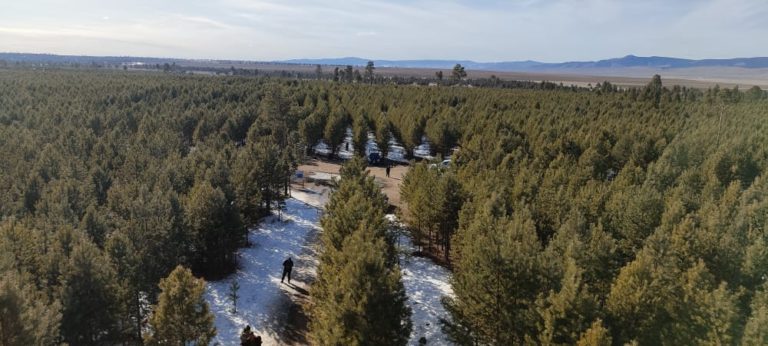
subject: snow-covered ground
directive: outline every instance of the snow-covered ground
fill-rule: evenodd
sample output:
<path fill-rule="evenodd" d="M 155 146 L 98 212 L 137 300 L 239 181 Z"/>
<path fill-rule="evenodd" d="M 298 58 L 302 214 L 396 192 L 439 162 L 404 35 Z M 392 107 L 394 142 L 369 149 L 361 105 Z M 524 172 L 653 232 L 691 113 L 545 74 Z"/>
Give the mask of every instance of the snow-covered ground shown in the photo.
<path fill-rule="evenodd" d="M 427 160 L 431 160 L 434 158 L 431 154 L 431 147 L 429 141 L 426 136 L 422 136 L 422 140 L 421 138 L 422 143 L 415 148 L 414 149 L 414 157 L 419 157 Z"/>
<path fill-rule="evenodd" d="M 344 140 L 337 148 L 337 154 L 339 158 L 346 160 L 350 159 L 354 156 L 353 133 L 351 128 L 347 128 Z M 332 151 L 331 145 L 325 143 L 323 139 L 319 139 L 321 140 L 313 147 L 314 152 L 321 155 L 326 156 L 330 155 Z"/>
<path fill-rule="evenodd" d="M 309 289 L 306 279 L 314 276 L 316 264 L 313 254 L 312 245 L 313 234 L 317 231 L 320 213 L 318 209 L 296 199 L 287 199 L 282 222 L 275 216 L 268 217 L 257 227 L 251 229 L 248 237 L 252 246 L 239 250 L 240 267 L 235 274 L 226 279 L 208 283 L 205 297 L 215 316 L 215 324 L 218 333 L 213 342 L 223 345 L 239 345 L 239 336 L 245 326 L 250 325 L 256 334 L 262 336 L 265 345 L 276 345 L 281 344 L 280 340 L 287 317 L 291 299 L 296 295 L 306 295 Z M 283 261 L 289 256 L 293 258 L 294 264 L 292 286 L 280 283 Z M 237 280 L 240 286 L 236 313 L 231 312 L 232 305 L 228 296 L 231 280 Z"/>
<path fill-rule="evenodd" d="M 419 345 L 419 338 L 425 337 L 428 345 L 446 345 L 450 343 L 441 328 L 440 319 L 450 319 L 448 314 L 441 302 L 443 296 L 453 296 L 453 291 L 450 282 L 451 273 L 445 268 L 437 265 L 427 258 L 410 256 L 416 249 L 407 235 L 400 235 L 398 242 L 399 258 L 403 277 L 403 281 L 408 299 L 408 303 L 412 310 L 412 318 L 413 328 L 408 345 Z M 386 215 L 392 224 L 399 228 L 399 223 L 394 215 Z"/>
<path fill-rule="evenodd" d="M 239 336 L 245 326 L 250 325 L 257 335 L 262 336 L 265 345 L 279 345 L 285 343 L 282 338 L 291 300 L 306 300 L 309 289 L 309 283 L 316 274 L 317 260 L 315 249 L 321 209 L 328 202 L 328 189 L 318 191 L 293 189 L 282 214 L 282 221 L 276 216 L 269 217 L 249 232 L 250 247 L 239 250 L 240 268 L 227 279 L 208 283 L 205 298 L 215 316 L 215 324 L 218 332 L 213 344 L 228 345 L 239 345 Z M 442 297 L 453 294 L 449 283 L 450 272 L 425 258 L 409 256 L 414 250 L 409 237 L 403 236 L 399 238 L 400 261 L 404 284 L 412 312 L 413 331 L 408 345 L 419 345 L 418 340 L 425 336 L 428 345 L 444 345 L 449 344 L 440 327 L 439 319 L 448 317 L 440 301 Z M 280 284 L 282 262 L 289 256 L 293 258 L 294 264 L 292 285 Z M 236 279 L 240 286 L 237 313 L 231 313 L 232 305 L 228 295 L 231 281 Z M 387 215 L 394 225 L 399 225 L 394 215 Z"/>

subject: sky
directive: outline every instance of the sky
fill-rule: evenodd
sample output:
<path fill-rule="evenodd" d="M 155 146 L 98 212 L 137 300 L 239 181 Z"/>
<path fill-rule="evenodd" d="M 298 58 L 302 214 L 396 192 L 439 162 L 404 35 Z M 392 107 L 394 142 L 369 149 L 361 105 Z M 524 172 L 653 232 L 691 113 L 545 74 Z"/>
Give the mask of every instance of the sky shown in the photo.
<path fill-rule="evenodd" d="M 768 0 L 395 0 L 391 1 L 369 0 L 158 0 L 0 0 L 0 51 L 78 55 L 138 56 L 271 61 L 298 58 L 359 57 L 373 59 L 465 59 L 485 62 L 531 60 L 550 62 L 596 60 L 628 55 L 694 58 L 719 58 L 768 56 Z"/>

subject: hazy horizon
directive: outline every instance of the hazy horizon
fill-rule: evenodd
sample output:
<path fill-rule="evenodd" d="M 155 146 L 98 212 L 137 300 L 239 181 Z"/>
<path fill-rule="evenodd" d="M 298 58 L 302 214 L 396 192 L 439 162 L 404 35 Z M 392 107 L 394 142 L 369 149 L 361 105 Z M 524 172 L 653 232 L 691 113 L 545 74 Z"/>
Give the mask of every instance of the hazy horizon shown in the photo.
<path fill-rule="evenodd" d="M 130 4 L 104 4 L 89 0 L 73 0 L 64 6 L 52 0 L 12 1 L 0 15 L 0 51 L 73 55 L 119 56 L 270 61 L 296 59 L 355 57 L 385 60 L 470 60 L 483 62 L 535 60 L 545 62 L 597 60 L 627 56 L 664 56 L 695 59 L 768 56 L 768 46 L 754 44 L 768 35 L 768 2 L 756 0 L 685 0 L 672 3 L 655 0 L 643 2 L 596 0 L 569 1 L 565 0 L 481 1 L 456 0 L 441 2 L 430 0 L 402 0 L 392 1 L 358 0 L 329 4 L 316 0 L 216 0 L 166 1 L 158 4 L 148 0 L 138 0 Z"/>

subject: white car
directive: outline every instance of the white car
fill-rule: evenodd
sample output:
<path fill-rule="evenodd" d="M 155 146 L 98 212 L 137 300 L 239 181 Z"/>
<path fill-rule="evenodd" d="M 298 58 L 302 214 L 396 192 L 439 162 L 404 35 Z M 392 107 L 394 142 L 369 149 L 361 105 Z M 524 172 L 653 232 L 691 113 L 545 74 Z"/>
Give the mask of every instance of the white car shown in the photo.
<path fill-rule="evenodd" d="M 429 165 L 429 168 L 439 168 L 437 167 L 443 168 L 447 168 L 450 166 L 451 162 L 451 160 L 449 159 L 447 159 L 442 161 L 438 164 L 434 163 Z"/>

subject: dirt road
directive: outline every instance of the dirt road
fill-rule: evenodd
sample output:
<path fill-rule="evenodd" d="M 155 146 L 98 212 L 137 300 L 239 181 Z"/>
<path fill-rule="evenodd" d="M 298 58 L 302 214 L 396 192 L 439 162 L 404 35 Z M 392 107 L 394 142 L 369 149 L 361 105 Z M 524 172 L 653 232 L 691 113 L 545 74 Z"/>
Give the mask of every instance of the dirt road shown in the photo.
<path fill-rule="evenodd" d="M 375 177 L 375 181 L 382 187 L 382 190 L 388 198 L 390 203 L 394 206 L 400 208 L 401 204 L 399 191 L 403 176 L 404 176 L 409 168 L 407 165 L 397 165 L 391 167 L 390 178 L 386 177 L 385 171 L 385 167 L 368 167 L 369 174 Z M 305 164 L 298 167 L 299 170 L 304 171 L 306 177 L 310 177 L 315 173 L 321 173 L 338 174 L 341 166 L 340 162 L 329 162 L 316 159 L 312 159 Z"/>

